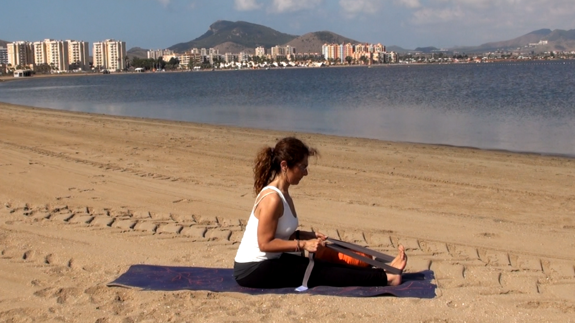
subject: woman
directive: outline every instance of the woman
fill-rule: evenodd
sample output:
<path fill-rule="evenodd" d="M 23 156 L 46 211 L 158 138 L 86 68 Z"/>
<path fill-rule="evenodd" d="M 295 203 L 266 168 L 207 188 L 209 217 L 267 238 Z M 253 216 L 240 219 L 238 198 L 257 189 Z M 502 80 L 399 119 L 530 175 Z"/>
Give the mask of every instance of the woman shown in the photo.
<path fill-rule="evenodd" d="M 305 232 L 297 230 L 298 220 L 294 205 L 289 193 L 289 186 L 298 184 L 308 173 L 308 157 L 317 155 L 317 150 L 307 147 L 301 140 L 291 137 L 279 140 L 274 148 L 266 147 L 259 152 L 256 158 L 254 170 L 255 179 L 254 190 L 258 194 L 235 258 L 234 269 L 234 276 L 239 285 L 246 287 L 261 288 L 272 288 L 295 287 L 302 285 L 304 275 L 310 259 L 288 253 L 302 251 L 315 252 L 325 244 L 326 236 L 318 232 Z M 308 283 L 308 287 L 321 286 L 371 286 L 400 285 L 402 276 L 387 273 L 381 269 L 355 267 L 316 260 Z M 403 270 L 407 260 L 403 247 L 400 246 L 398 255 L 390 265 Z"/>

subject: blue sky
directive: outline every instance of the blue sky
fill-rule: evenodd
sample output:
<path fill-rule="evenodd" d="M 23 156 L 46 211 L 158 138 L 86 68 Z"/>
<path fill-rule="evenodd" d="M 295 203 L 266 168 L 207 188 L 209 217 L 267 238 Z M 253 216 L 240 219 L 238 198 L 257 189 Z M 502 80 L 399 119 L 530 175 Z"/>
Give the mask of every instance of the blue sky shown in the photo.
<path fill-rule="evenodd" d="M 133 47 L 152 48 L 166 48 L 180 42 L 186 42 L 201 36 L 216 20 L 244 21 L 264 25 L 285 33 L 302 35 L 308 32 L 328 30 L 359 41 L 399 46 L 409 49 L 428 46 L 445 47 L 480 45 L 487 42 L 511 39 L 541 28 L 558 29 L 575 29 L 575 0 L 267 0 L 44 0 L 1 1 L 0 39 L 10 41 L 36 41 L 48 38 L 84 40 L 91 43 L 111 38 L 126 41 L 128 49 Z"/>

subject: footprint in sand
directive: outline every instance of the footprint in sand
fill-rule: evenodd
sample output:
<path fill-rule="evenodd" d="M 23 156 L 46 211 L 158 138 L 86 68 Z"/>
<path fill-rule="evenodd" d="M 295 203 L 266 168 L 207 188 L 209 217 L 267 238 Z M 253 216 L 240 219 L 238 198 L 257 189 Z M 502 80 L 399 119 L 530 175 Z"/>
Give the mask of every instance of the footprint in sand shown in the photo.
<path fill-rule="evenodd" d="M 174 203 L 180 203 L 184 202 L 187 203 L 191 203 L 192 201 L 192 200 L 185 198 L 181 199 L 179 199 L 171 202 Z"/>

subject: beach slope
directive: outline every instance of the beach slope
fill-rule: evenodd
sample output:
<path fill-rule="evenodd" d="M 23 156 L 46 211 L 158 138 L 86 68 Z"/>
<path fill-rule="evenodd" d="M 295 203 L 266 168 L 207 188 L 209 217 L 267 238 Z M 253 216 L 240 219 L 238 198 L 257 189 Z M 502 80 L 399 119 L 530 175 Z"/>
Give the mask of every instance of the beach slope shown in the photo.
<path fill-rule="evenodd" d="M 292 133 L 68 112 L 0 104 L 0 321 L 129 322 L 323 321 L 498 322 L 570 322 L 575 314 L 575 159 L 441 146 L 401 143 L 300 133 Z M 105 286 L 134 264 L 217 267 L 230 268 L 254 199 L 252 187 L 252 163 L 258 149 L 288 135 L 295 135 L 320 151 L 321 157 L 310 160 L 309 176 L 291 190 L 301 224 L 340 239 L 365 245 L 392 254 L 399 243 L 406 247 L 409 257 L 408 272 L 432 269 L 436 275 L 437 297 L 426 300 L 384 297 L 366 299 L 300 295 L 275 295 L 253 296 L 233 293 L 189 292 L 150 292 Z"/>

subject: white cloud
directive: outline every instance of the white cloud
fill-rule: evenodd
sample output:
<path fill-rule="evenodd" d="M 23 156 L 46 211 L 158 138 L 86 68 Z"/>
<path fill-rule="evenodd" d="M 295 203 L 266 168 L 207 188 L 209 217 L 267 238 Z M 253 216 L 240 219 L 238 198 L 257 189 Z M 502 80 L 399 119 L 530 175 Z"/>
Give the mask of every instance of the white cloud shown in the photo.
<path fill-rule="evenodd" d="M 324 0 L 274 0 L 270 6 L 268 11 L 275 13 L 294 12 L 302 10 L 307 10 L 312 9 L 320 5 Z"/>
<path fill-rule="evenodd" d="M 170 4 L 171 0 L 156 0 L 165 7 L 166 7 Z"/>
<path fill-rule="evenodd" d="M 417 8 L 421 7 L 421 4 L 419 0 L 397 0 L 397 4 L 398 3 L 403 6 L 409 8 Z"/>
<path fill-rule="evenodd" d="M 429 24 L 438 24 L 459 21 L 466 27 L 487 23 L 491 27 L 516 25 L 514 26 L 539 24 L 543 28 L 561 28 L 557 24 L 557 18 L 567 19 L 575 13 L 575 7 L 570 0 L 543 1 L 539 0 L 428 0 L 419 7 L 413 7 L 411 22 L 418 25 Z M 418 0 L 397 0 L 404 4 L 411 1 L 420 1 Z"/>
<path fill-rule="evenodd" d="M 419 43 L 426 42 L 441 46 L 448 47 L 456 45 L 477 45 L 488 42 L 509 40 L 542 28 L 559 29 L 575 29 L 575 24 L 572 19 L 575 15 L 575 7 L 572 0 L 556 0 L 552 1 L 532 0 L 418 0 L 421 6 L 412 8 L 406 6 L 406 0 L 392 0 L 396 10 L 402 11 L 402 20 L 399 24 L 406 30 L 413 30 L 411 42 Z"/>
<path fill-rule="evenodd" d="M 345 16 L 350 18 L 360 14 L 374 14 L 378 12 L 384 1 L 378 0 L 340 0 L 339 3 L 342 9 Z"/>
<path fill-rule="evenodd" d="M 262 5 L 257 2 L 257 0 L 234 0 L 236 10 L 241 11 L 250 11 L 260 9 Z"/>
<path fill-rule="evenodd" d="M 462 19 L 465 15 L 459 7 L 451 8 L 423 8 L 418 10 L 413 13 L 413 18 L 412 22 L 416 24 L 422 24 L 439 23 L 437 22 L 445 23 L 453 21 Z"/>

